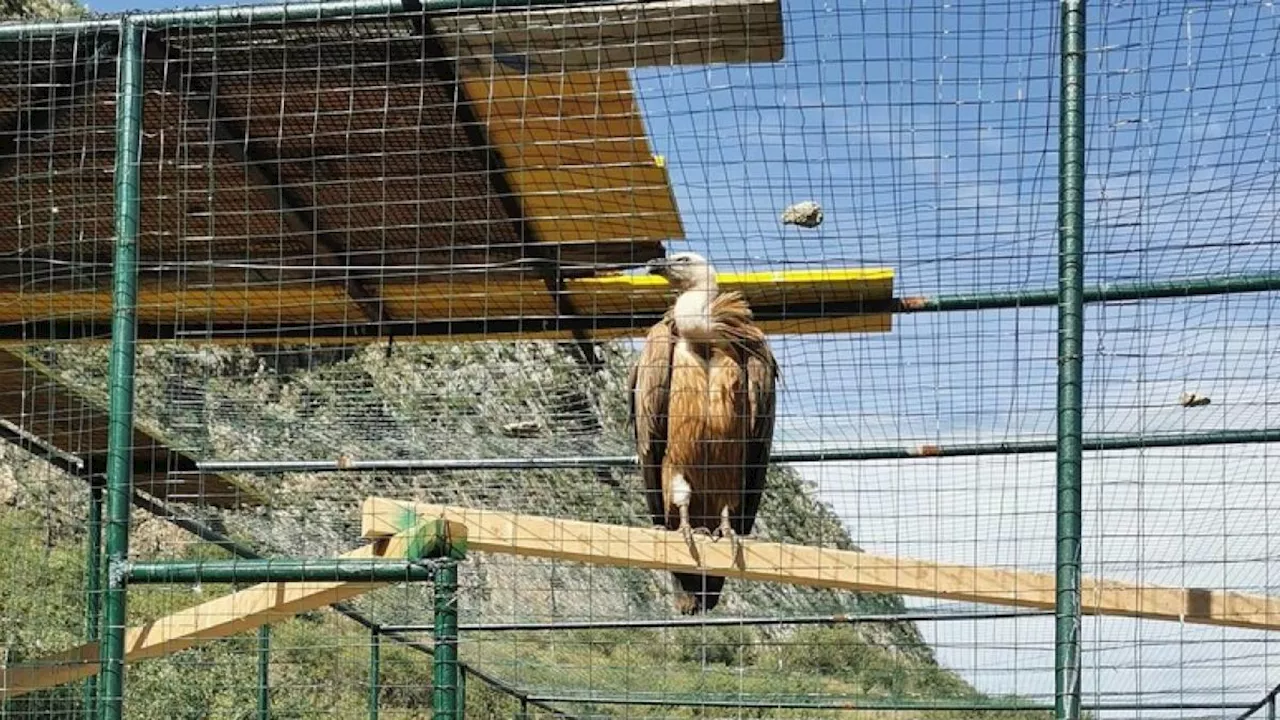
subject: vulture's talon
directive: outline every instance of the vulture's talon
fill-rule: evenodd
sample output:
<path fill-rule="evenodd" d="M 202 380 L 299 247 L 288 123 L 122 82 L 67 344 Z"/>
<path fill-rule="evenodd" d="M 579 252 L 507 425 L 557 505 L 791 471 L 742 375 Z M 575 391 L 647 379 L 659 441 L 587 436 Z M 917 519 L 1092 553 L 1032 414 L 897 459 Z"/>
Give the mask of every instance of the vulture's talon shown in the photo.
<path fill-rule="evenodd" d="M 739 570 L 746 571 L 745 559 L 741 537 L 736 534 L 730 529 L 729 534 L 733 557 L 733 563 Z"/>
<path fill-rule="evenodd" d="M 696 564 L 701 565 L 701 560 L 694 537 L 694 530 L 689 524 L 683 524 L 680 529 L 693 559 Z"/>

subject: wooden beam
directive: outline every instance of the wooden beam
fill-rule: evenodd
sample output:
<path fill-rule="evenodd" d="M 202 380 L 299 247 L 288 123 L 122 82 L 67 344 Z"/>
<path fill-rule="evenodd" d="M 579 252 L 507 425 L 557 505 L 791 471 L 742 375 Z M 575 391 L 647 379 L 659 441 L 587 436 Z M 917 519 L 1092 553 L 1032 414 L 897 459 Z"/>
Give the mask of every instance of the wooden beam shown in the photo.
<path fill-rule="evenodd" d="M 579 5 L 562 8 L 532 8 L 518 12 L 450 13 L 430 17 L 449 49 L 464 61 L 487 63 L 497 61 L 507 67 L 531 73 L 559 73 L 576 70 L 592 71 L 721 63 L 778 62 L 784 55 L 782 8 L 779 0 L 634 0 L 618 3 Z"/>
<path fill-rule="evenodd" d="M 1054 607 L 1055 581 L 1051 574 L 948 564 L 807 546 L 744 540 L 745 571 L 732 566 L 729 543 L 697 538 L 703 570 L 733 579 L 793 584 L 851 591 L 885 593 L 1047 610 Z M 406 523 L 428 518 L 442 518 L 468 527 L 468 550 L 565 560 L 606 566 L 685 571 L 700 570 L 679 533 L 503 512 L 369 498 L 363 505 L 362 524 L 364 538 L 379 538 L 400 531 Z M 1210 590 L 1139 585 L 1087 577 L 1082 584 L 1081 600 L 1084 614 L 1147 618 L 1208 625 L 1267 630 L 1280 629 L 1280 598 Z"/>
<path fill-rule="evenodd" d="M 209 640 L 231 636 L 305 612 L 325 607 L 380 587 L 378 583 L 311 582 L 307 583 L 263 583 L 212 600 L 126 631 L 126 662 L 134 662 L 176 652 Z M 0 669 L 0 700 L 84 679 L 98 671 L 99 648 L 97 643 L 91 643 L 45 658 Z M 409 558 L 424 539 L 443 531 L 453 544 L 466 543 L 467 529 L 446 520 L 442 529 L 437 522 L 429 520 L 420 524 L 410 523 L 407 528 L 340 556 L 344 558 Z"/>

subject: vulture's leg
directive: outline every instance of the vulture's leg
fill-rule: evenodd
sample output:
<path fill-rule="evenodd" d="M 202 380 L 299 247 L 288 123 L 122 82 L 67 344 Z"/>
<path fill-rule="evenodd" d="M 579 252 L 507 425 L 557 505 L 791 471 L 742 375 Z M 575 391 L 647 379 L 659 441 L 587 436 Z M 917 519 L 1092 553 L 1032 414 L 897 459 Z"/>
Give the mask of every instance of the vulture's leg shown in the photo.
<path fill-rule="evenodd" d="M 693 536 L 694 532 L 691 525 L 689 508 L 692 492 L 692 488 L 682 474 L 676 474 L 673 480 L 673 491 L 672 495 L 673 503 L 677 505 L 679 513 L 679 530 L 684 538 L 694 561 L 700 565 L 701 561 Z"/>
<path fill-rule="evenodd" d="M 696 564 L 701 564 L 700 556 L 694 538 L 694 531 L 691 525 L 688 504 L 679 505 L 680 519 L 680 525 L 679 529 L 687 544 L 691 555 Z"/>
<path fill-rule="evenodd" d="M 730 520 L 730 509 L 727 505 L 721 508 L 721 520 L 715 534 L 719 537 L 727 537 L 730 541 L 734 564 L 740 569 L 745 570 L 745 561 L 740 538 L 733 529 Z"/>

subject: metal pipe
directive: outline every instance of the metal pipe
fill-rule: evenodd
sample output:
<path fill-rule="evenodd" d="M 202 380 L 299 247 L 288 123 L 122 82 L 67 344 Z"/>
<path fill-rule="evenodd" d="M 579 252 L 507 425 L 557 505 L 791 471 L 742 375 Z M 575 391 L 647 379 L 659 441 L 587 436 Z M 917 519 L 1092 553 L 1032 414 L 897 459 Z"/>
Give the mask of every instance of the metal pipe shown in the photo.
<path fill-rule="evenodd" d="M 126 582 L 139 584 L 188 583 L 338 582 L 361 582 L 378 583 L 401 582 L 431 582 L 437 569 L 431 561 L 383 559 L 269 559 L 251 560 L 237 559 L 225 561 L 184 561 L 131 563 L 122 570 Z"/>
<path fill-rule="evenodd" d="M 604 467 L 631 468 L 637 465 L 635 456 L 619 455 L 517 458 L 344 460 L 263 461 L 219 460 L 197 462 L 198 471 L 214 474 L 235 473 L 339 472 L 448 472 L 452 471 L 586 469 Z M 855 448 L 839 448 L 774 453 L 770 459 L 777 464 L 793 464 L 847 461 L 893 460 L 1022 454 L 1044 454 L 1057 452 L 1057 441 L 1053 439 L 1023 441 Z M 1280 428 L 1266 428 L 1150 435 L 1114 435 L 1080 439 L 1081 450 L 1092 452 L 1152 448 L 1267 443 L 1280 442 Z"/>
<path fill-rule="evenodd" d="M 103 490 L 101 483 L 93 482 L 90 487 L 87 522 L 85 639 L 87 644 L 96 643 L 99 637 L 101 606 L 101 577 Z M 84 683 L 82 704 L 85 718 L 93 718 L 97 716 L 97 675 L 90 675 Z"/>
<path fill-rule="evenodd" d="M 1081 621 L 1082 469 L 1084 298 L 1085 63 L 1085 0 L 1061 0 L 1061 62 L 1059 140 L 1059 205 L 1058 366 L 1056 486 L 1055 699 L 1054 720 L 1079 720 L 1081 701 L 1081 662 L 1080 639 Z"/>
<path fill-rule="evenodd" d="M 270 625 L 264 625 L 258 628 L 258 661 L 257 714 L 258 720 L 270 720 L 270 687 L 269 680 L 270 658 Z"/>
<path fill-rule="evenodd" d="M 1087 287 L 1082 290 L 1082 300 L 1086 304 L 1275 291 L 1280 289 L 1280 274 L 1245 276 L 1223 276 L 1207 278 L 1131 283 L 1110 283 Z M 904 314 L 1056 306 L 1059 300 L 1058 291 L 1055 287 L 1030 291 L 962 294 L 894 298 L 891 312 Z"/>
<path fill-rule="evenodd" d="M 111 353 L 109 363 L 109 386 L 106 555 L 109 575 L 128 560 L 132 480 L 136 297 L 137 291 L 137 238 L 140 219 L 140 145 L 141 141 L 143 74 L 141 28 L 126 22 L 123 26 L 117 76 L 116 151 L 114 174 L 115 248 L 113 280 Z M 126 584 L 109 581 L 105 598 L 104 639 L 100 647 L 101 717 L 105 720 L 122 719 L 125 647 Z"/>
<path fill-rule="evenodd" d="M 179 26 L 185 27 L 239 24 L 274 24 L 374 16 L 409 15 L 400 0 L 322 0 L 322 1 L 270 5 L 219 7 L 199 9 L 134 13 L 123 17 L 62 21 L 13 22 L 0 24 L 0 42 L 52 37 L 80 33 L 122 31 L 124 25 L 157 29 Z M 519 10 L 542 6 L 557 6 L 608 4 L 603 0 L 423 0 L 421 12 L 437 14 L 468 11 Z"/>
<path fill-rule="evenodd" d="M 419 13 L 437 14 L 472 10 L 489 12 L 505 9 L 523 10 L 541 6 L 560 6 L 606 4 L 604 0 L 421 0 L 419 9 L 410 14 L 401 0 L 324 0 L 317 2 L 305 2 L 276 5 L 218 7 L 214 8 L 142 13 L 131 18 L 150 27 L 164 27 L 221 26 L 233 24 L 274 24 L 332 19 L 343 19 L 362 16 L 387 16 L 396 15 L 415 16 Z"/>
<path fill-rule="evenodd" d="M 370 631 L 369 680 L 368 713 L 369 720 L 378 720 L 380 696 L 380 631 L 375 628 Z"/>
<path fill-rule="evenodd" d="M 635 706 L 658 706 L 696 708 L 753 708 L 831 710 L 868 710 L 884 712 L 909 711 L 1047 712 L 1054 710 L 1050 705 L 1023 701 L 1004 703 L 993 701 L 966 702 L 958 700 L 925 701 L 799 696 L 762 697 L 748 695 L 717 697 L 712 694 L 689 694 L 674 693 L 661 695 L 530 694 L 529 701 Z M 1159 710 L 1234 710 L 1249 707 L 1242 703 L 1106 703 L 1082 704 L 1082 709 L 1091 712 Z"/>
<path fill-rule="evenodd" d="M 103 19 L 93 19 L 58 21 L 8 22 L 0 23 L 0 42 L 10 42 L 26 40 L 47 39 L 62 36 L 70 36 L 111 32 L 119 32 L 122 22 L 121 18 L 105 18 Z"/>
<path fill-rule="evenodd" d="M 458 668 L 457 653 L 458 631 L 458 584 L 457 563 L 447 561 L 440 565 L 435 577 L 433 618 L 434 624 L 434 651 L 432 696 L 433 720 L 457 720 L 457 686 Z"/>
<path fill-rule="evenodd" d="M 483 623 L 459 624 L 459 632 L 560 631 L 604 629 L 661 629 L 679 627 L 807 625 L 846 625 L 963 620 L 987 620 L 1026 617 L 1053 617 L 1053 611 L 994 611 L 981 613 L 909 613 L 862 615 L 831 615 L 784 617 L 750 617 L 742 618 L 724 617 L 604 620 L 594 621 Z M 434 632 L 434 626 L 405 624 L 381 626 L 385 632 L 416 633 Z"/>

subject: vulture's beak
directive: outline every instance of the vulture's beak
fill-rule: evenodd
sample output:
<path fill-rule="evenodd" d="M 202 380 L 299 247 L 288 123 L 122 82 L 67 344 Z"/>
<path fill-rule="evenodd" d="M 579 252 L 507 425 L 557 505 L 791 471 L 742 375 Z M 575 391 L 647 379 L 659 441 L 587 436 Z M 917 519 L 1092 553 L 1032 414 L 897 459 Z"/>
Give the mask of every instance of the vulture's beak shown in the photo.
<path fill-rule="evenodd" d="M 648 274 L 661 276 L 665 277 L 669 264 L 667 258 L 656 258 L 649 261 L 646 266 Z"/>

